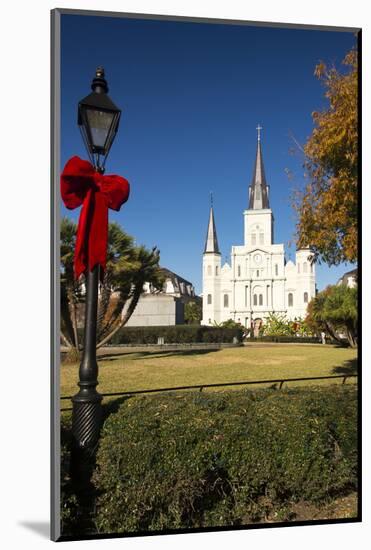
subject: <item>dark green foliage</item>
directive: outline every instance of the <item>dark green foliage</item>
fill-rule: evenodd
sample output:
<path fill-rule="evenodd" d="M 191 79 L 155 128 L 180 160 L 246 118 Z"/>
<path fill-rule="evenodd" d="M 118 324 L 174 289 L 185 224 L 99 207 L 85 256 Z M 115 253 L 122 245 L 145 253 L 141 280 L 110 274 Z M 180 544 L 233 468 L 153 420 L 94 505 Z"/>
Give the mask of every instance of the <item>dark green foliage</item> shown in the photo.
<path fill-rule="evenodd" d="M 110 345 L 129 344 L 157 344 L 158 337 L 163 337 L 165 343 L 194 343 L 198 342 L 213 343 L 219 343 L 223 342 L 228 343 L 232 343 L 235 336 L 238 342 L 242 342 L 243 330 L 240 328 L 224 328 L 193 325 L 175 325 L 173 326 L 143 327 L 124 327 L 113 336 L 109 343 Z"/>
<path fill-rule="evenodd" d="M 257 337 L 251 337 L 247 339 L 247 342 L 252 341 L 272 342 L 283 343 L 321 343 L 320 339 L 317 337 L 309 337 L 283 336 L 272 336 L 264 335 Z"/>
<path fill-rule="evenodd" d="M 154 396 L 128 399 L 105 423 L 98 453 L 94 482 L 100 494 L 97 505 L 96 525 L 99 532 L 126 532 L 236 525 L 257 521 L 265 517 L 267 502 L 282 510 L 291 502 L 302 499 L 317 503 L 356 489 L 357 447 L 356 388 L 334 386 L 330 388 L 292 389 L 280 391 L 270 390 L 205 393 L 162 394 Z"/>
<path fill-rule="evenodd" d="M 311 301 L 308 306 L 306 321 L 309 326 L 314 330 L 318 332 L 323 330 L 329 334 L 332 338 L 340 342 L 342 333 L 344 333 L 348 342 L 351 347 L 356 347 L 357 343 L 358 309 L 357 300 L 358 288 L 351 288 L 343 284 L 338 285 L 330 285 L 316 295 Z"/>
<path fill-rule="evenodd" d="M 197 324 L 199 325 L 202 318 L 202 304 L 201 300 L 197 301 L 190 301 L 184 305 L 184 318 L 186 323 L 191 324 Z"/>
<path fill-rule="evenodd" d="M 78 503 L 76 495 L 73 490 L 69 475 L 69 465 L 71 442 L 71 421 L 70 417 L 62 416 L 61 421 L 61 507 L 60 511 L 61 523 L 61 532 L 64 533 L 69 532 L 77 525 L 78 511 Z"/>

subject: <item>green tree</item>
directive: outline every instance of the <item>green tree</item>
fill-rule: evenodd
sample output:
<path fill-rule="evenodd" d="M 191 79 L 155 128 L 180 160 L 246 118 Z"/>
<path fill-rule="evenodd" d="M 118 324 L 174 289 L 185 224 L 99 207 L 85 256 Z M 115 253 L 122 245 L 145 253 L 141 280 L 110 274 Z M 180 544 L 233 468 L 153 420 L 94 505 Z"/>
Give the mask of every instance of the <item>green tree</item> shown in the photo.
<path fill-rule="evenodd" d="M 357 321 L 358 317 L 357 310 L 357 288 L 350 288 L 343 284 L 331 287 L 331 292 L 329 292 L 325 301 L 323 313 L 326 320 L 339 331 L 344 331 L 351 347 L 356 347 Z"/>
<path fill-rule="evenodd" d="M 304 165 L 308 182 L 303 192 L 297 194 L 293 204 L 298 216 L 297 231 L 297 245 L 300 249 L 309 245 L 314 251 L 315 259 L 325 262 L 329 265 L 336 265 L 344 261 L 357 262 L 357 224 L 358 150 L 358 69 L 357 65 L 358 57 L 356 49 L 352 49 L 346 56 L 343 62 L 345 68 L 342 72 L 333 67 L 329 68 L 322 62 L 315 67 L 315 74 L 324 87 L 328 105 L 323 111 L 313 113 L 314 128 L 312 133 L 304 147 L 305 159 Z"/>
<path fill-rule="evenodd" d="M 158 290 L 162 289 L 164 278 L 159 263 L 160 253 L 155 246 L 151 251 L 142 246 L 134 246 L 132 237 L 125 233 L 117 223 L 109 223 L 106 271 L 99 287 L 98 313 L 97 320 L 97 348 L 107 343 L 118 330 L 125 325 L 133 313 L 136 307 L 143 290 L 144 283 L 150 283 L 153 288 Z M 73 260 L 77 226 L 67 218 L 63 218 L 61 224 L 61 338 L 64 344 L 70 348 L 70 357 L 76 357 L 82 349 L 82 342 L 77 329 L 78 319 L 78 312 L 85 299 L 84 276 L 77 281 L 74 279 L 73 266 Z"/>
<path fill-rule="evenodd" d="M 241 330 L 242 332 L 242 338 L 246 338 L 250 332 L 250 328 L 247 328 L 239 322 L 234 321 L 236 320 L 230 319 L 229 319 L 227 320 L 219 323 L 215 321 L 213 322 L 213 326 L 218 328 L 237 329 Z"/>
<path fill-rule="evenodd" d="M 202 308 L 201 304 L 195 301 L 190 301 L 185 304 L 184 313 L 184 318 L 186 323 L 191 324 L 200 324 L 202 317 Z"/>
<path fill-rule="evenodd" d="M 262 327 L 262 334 L 269 336 L 295 336 L 295 328 L 293 323 L 287 319 L 284 314 L 279 314 L 269 313 Z"/>
<path fill-rule="evenodd" d="M 357 341 L 357 321 L 358 317 L 357 308 L 357 289 L 342 285 L 337 285 L 329 286 L 312 299 L 308 306 L 306 322 L 315 332 L 325 331 L 335 340 L 341 342 L 341 334 L 344 333 L 350 345 L 355 348 Z"/>

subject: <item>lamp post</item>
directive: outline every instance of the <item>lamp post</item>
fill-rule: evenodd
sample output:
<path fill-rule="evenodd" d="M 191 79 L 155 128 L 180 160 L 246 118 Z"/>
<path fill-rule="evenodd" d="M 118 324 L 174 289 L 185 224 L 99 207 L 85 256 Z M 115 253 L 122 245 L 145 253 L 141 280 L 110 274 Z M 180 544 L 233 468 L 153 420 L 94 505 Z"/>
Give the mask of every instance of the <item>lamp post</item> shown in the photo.
<path fill-rule="evenodd" d="M 96 358 L 96 340 L 99 270 L 98 264 L 91 271 L 88 267 L 85 274 L 86 289 L 84 344 L 83 355 L 79 370 L 79 391 L 72 399 L 73 406 L 72 420 L 71 476 L 76 486 L 84 488 L 89 482 L 95 458 L 95 453 L 101 426 L 101 404 L 102 398 L 96 389 L 98 382 L 98 366 Z M 103 68 L 98 66 L 91 87 L 93 92 L 78 103 L 78 122 L 89 157 L 95 169 L 100 173 L 104 173 L 106 159 L 118 129 L 121 112 L 107 95 L 108 87 Z"/>

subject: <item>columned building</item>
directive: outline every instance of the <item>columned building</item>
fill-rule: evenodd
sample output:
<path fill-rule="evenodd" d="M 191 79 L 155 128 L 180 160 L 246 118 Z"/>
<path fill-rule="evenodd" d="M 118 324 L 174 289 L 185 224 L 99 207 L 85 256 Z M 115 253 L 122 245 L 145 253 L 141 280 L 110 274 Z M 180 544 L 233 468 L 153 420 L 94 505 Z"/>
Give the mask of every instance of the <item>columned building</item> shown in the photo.
<path fill-rule="evenodd" d="M 244 220 L 244 245 L 232 246 L 230 262 L 222 264 L 217 235 L 213 206 L 211 205 L 203 259 L 203 324 L 209 325 L 232 319 L 248 327 L 258 327 L 270 313 L 284 314 L 287 318 L 292 320 L 305 317 L 307 305 L 316 292 L 315 273 L 315 266 L 310 260 L 312 252 L 309 248 L 296 250 L 295 262 L 285 260 L 284 244 L 274 243 L 274 217 L 270 204 L 270 189 L 266 179 L 263 161 L 260 133 L 262 127 L 258 126 L 258 133 L 256 157 L 252 180 L 248 190 L 247 209 L 243 212 Z"/>

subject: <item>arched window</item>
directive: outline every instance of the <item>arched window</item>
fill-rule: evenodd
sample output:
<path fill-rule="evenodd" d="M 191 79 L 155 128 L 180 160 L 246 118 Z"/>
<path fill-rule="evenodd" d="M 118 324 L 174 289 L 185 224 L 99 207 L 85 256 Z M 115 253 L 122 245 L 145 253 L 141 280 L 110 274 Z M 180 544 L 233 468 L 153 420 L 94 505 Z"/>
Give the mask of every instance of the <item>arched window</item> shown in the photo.
<path fill-rule="evenodd" d="M 298 263 L 297 266 L 297 272 L 300 273 L 300 263 Z"/>
<path fill-rule="evenodd" d="M 310 272 L 313 273 L 313 263 L 310 263 Z"/>
<path fill-rule="evenodd" d="M 303 265 L 303 273 L 307 273 L 307 262 L 304 262 Z"/>
<path fill-rule="evenodd" d="M 256 306 L 257 306 L 258 302 L 258 296 L 259 295 L 255 294 L 253 296 L 253 305 Z"/>
<path fill-rule="evenodd" d="M 288 305 L 289 307 L 293 307 L 293 295 L 294 294 L 290 293 L 288 295 Z"/>
<path fill-rule="evenodd" d="M 238 265 L 238 277 L 242 276 L 241 275 L 241 267 L 242 266 Z"/>
<path fill-rule="evenodd" d="M 207 296 L 207 304 L 210 305 L 212 304 L 212 296 L 213 295 L 209 294 Z"/>
<path fill-rule="evenodd" d="M 264 243 L 264 233 L 260 233 L 259 236 L 259 242 L 262 246 Z"/>
<path fill-rule="evenodd" d="M 207 275 L 210 276 L 212 275 L 212 270 L 211 265 L 208 265 L 207 268 Z"/>
<path fill-rule="evenodd" d="M 260 200 L 261 198 L 261 193 L 260 186 L 259 186 L 257 187 L 256 188 L 256 194 L 255 196 L 256 200 Z"/>
<path fill-rule="evenodd" d="M 218 266 L 215 266 L 215 275 L 218 276 Z"/>
<path fill-rule="evenodd" d="M 278 276 L 278 264 L 275 264 L 275 275 Z"/>
<path fill-rule="evenodd" d="M 256 277 L 259 277 L 259 272 L 260 274 L 259 270 L 257 270 L 256 275 Z"/>
<path fill-rule="evenodd" d="M 229 307 L 229 298 L 228 294 L 224 294 L 224 307 Z"/>
<path fill-rule="evenodd" d="M 259 294 L 259 304 L 260 306 L 263 305 L 263 295 L 261 294 Z"/>
<path fill-rule="evenodd" d="M 252 233 L 251 239 L 251 243 L 253 246 L 256 245 L 256 233 Z"/>
<path fill-rule="evenodd" d="M 308 292 L 304 292 L 304 303 L 308 303 Z"/>

